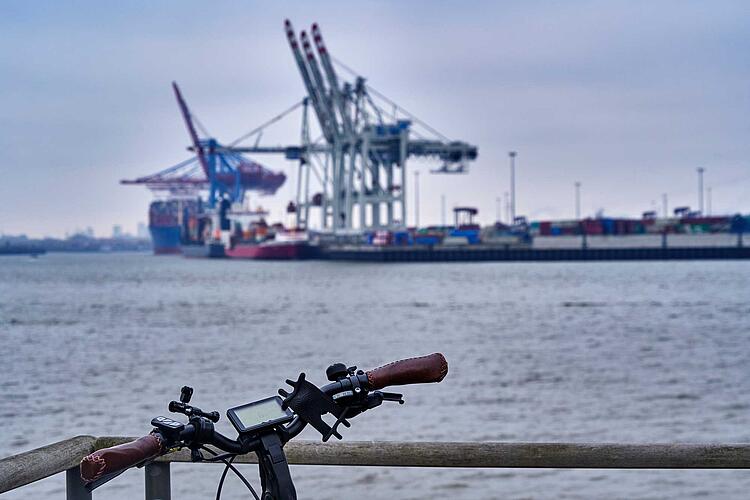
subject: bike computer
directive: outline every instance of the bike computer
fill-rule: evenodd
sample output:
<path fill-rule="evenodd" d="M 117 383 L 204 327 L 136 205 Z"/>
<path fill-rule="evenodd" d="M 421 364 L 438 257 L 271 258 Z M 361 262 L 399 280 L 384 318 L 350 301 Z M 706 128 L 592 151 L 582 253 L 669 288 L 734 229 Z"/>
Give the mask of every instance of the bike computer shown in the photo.
<path fill-rule="evenodd" d="M 293 419 L 294 415 L 292 411 L 288 409 L 282 409 L 282 398 L 278 396 L 274 396 L 268 398 L 242 405 L 227 410 L 227 417 L 239 433 L 245 433 L 260 430 L 289 422 Z"/>

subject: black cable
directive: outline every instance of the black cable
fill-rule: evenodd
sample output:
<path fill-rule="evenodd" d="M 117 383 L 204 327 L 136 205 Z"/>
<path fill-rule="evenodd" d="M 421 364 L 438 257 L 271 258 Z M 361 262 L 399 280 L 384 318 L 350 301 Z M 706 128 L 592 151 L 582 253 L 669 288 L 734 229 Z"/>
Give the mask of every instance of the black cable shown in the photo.
<path fill-rule="evenodd" d="M 220 460 L 225 464 L 227 469 L 231 469 L 242 481 L 252 494 L 255 500 L 260 500 L 260 499 L 254 489 L 241 472 L 233 466 L 231 462 L 233 461 L 236 456 L 235 454 L 228 462 L 225 458 Z M 200 448 L 210 453 L 216 457 L 220 456 L 216 452 L 202 445 Z M 224 476 L 226 473 L 226 469 L 225 471 Z"/>
<path fill-rule="evenodd" d="M 215 498 L 216 500 L 220 500 L 221 493 L 225 479 L 229 470 L 229 466 L 233 461 L 235 459 L 236 455 L 232 457 L 231 457 L 227 463 L 227 464 L 221 476 L 217 489 L 216 497 Z"/>
<path fill-rule="evenodd" d="M 205 462 L 217 462 L 236 456 L 236 453 L 223 453 L 225 454 L 217 455 L 208 459 L 204 459 Z"/>

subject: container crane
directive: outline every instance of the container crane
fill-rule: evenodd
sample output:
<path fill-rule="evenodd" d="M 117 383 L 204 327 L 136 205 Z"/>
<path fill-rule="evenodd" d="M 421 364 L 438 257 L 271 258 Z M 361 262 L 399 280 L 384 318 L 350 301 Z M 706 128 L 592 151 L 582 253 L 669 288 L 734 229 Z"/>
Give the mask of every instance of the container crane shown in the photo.
<path fill-rule="evenodd" d="M 281 172 L 274 172 L 234 151 L 227 150 L 214 138 L 201 139 L 197 134 L 193 117 L 176 82 L 172 82 L 172 87 L 192 144 L 189 149 L 195 152 L 195 156 L 159 172 L 132 180 L 122 180 L 120 184 L 133 185 L 144 185 L 154 191 L 165 191 L 173 195 L 197 196 L 199 192 L 208 190 L 208 207 L 215 208 L 218 200 L 227 200 L 231 203 L 243 201 L 246 191 L 253 191 L 265 194 L 274 194 L 284 183 L 287 177 Z"/>
<path fill-rule="evenodd" d="M 305 30 L 297 37 L 290 21 L 286 20 L 283 28 L 307 93 L 301 138 L 302 145 L 273 148 L 231 146 L 227 149 L 234 152 L 283 153 L 290 159 L 299 159 L 297 201 L 290 209 L 296 211 L 298 227 L 307 227 L 309 212 L 312 207 L 321 207 L 321 228 L 334 231 L 373 228 L 394 228 L 406 225 L 407 195 L 406 190 L 407 158 L 426 158 L 441 161 L 441 166 L 431 172 L 449 174 L 467 172 L 466 163 L 477 158 L 477 147 L 461 141 L 452 141 L 393 102 L 367 84 L 365 79 L 344 66 L 354 78 L 353 82 L 341 81 L 333 64 L 343 66 L 331 57 L 318 24 L 313 24 L 310 31 L 313 43 Z M 323 143 L 311 140 L 307 111 L 307 103 L 311 104 L 321 130 Z M 311 171 L 320 182 L 321 191 L 311 195 L 310 184 Z M 415 124 L 435 138 L 427 138 L 416 130 Z M 395 111 L 389 114 L 384 105 L 376 104 L 376 98 Z"/>

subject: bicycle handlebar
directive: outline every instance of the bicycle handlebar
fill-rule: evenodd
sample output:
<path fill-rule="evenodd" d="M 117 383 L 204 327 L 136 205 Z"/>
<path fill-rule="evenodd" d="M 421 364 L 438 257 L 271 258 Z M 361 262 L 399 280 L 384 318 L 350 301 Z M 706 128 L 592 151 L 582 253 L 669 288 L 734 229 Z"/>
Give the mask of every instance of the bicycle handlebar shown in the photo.
<path fill-rule="evenodd" d="M 426 356 L 411 358 L 390 363 L 366 372 L 367 379 L 371 389 L 376 390 L 390 386 L 439 382 L 447 375 L 448 365 L 444 356 L 440 353 L 434 353 Z"/>
<path fill-rule="evenodd" d="M 81 478 L 86 482 L 95 481 L 103 476 L 119 472 L 139 464 L 144 461 L 155 457 L 163 452 L 164 442 L 155 432 L 134 441 L 116 446 L 99 450 L 83 458 L 80 464 L 80 470 Z"/>
<path fill-rule="evenodd" d="M 447 361 L 441 353 L 434 353 L 426 356 L 416 357 L 392 362 L 364 373 L 360 373 L 324 386 L 320 389 L 329 396 L 352 388 L 352 378 L 356 378 L 368 389 L 374 391 L 390 386 L 441 382 L 448 373 Z M 134 441 L 109 448 L 98 450 L 82 459 L 80 466 L 81 478 L 87 483 L 96 481 L 104 476 L 115 474 L 154 458 L 166 452 L 171 444 L 156 430 L 150 434 Z M 243 439 L 233 440 L 214 431 L 212 424 L 207 434 L 202 433 L 198 422 L 187 424 L 180 434 L 180 439 L 190 441 L 200 435 L 201 442 L 213 445 L 229 453 L 240 454 L 246 453 L 255 447 L 257 443 Z M 299 434 L 307 424 L 297 416 L 286 428 L 281 428 L 283 443 Z"/>

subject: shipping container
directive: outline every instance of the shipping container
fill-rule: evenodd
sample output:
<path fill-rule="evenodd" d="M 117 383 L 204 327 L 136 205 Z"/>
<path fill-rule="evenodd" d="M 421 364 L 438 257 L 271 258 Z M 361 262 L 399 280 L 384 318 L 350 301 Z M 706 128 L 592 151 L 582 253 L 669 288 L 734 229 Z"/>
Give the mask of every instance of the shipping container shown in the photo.
<path fill-rule="evenodd" d="M 591 219 L 587 219 L 582 221 L 583 232 L 588 235 L 599 235 L 603 234 L 603 226 L 600 220 Z"/>
<path fill-rule="evenodd" d="M 402 246 L 411 245 L 413 242 L 411 234 L 407 231 L 396 231 L 392 233 L 392 244 Z"/>
<path fill-rule="evenodd" d="M 604 235 L 615 235 L 615 223 L 614 219 L 608 218 L 601 218 L 600 221 L 602 225 L 602 230 Z"/>
<path fill-rule="evenodd" d="M 391 244 L 391 233 L 385 229 L 376 231 L 372 240 L 372 244 L 376 246 L 386 246 Z"/>
<path fill-rule="evenodd" d="M 470 244 L 476 244 L 480 243 L 479 229 L 464 229 L 461 228 L 452 230 L 449 234 L 450 237 L 462 237 L 466 239 Z"/>
<path fill-rule="evenodd" d="M 437 245 L 441 243 L 442 239 L 440 236 L 432 234 L 418 234 L 415 238 L 414 242 L 418 245 Z"/>
<path fill-rule="evenodd" d="M 461 246 L 470 244 L 466 236 L 451 236 L 444 237 L 442 244 L 446 246 Z"/>

